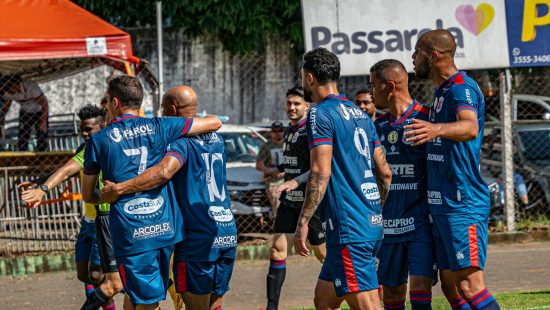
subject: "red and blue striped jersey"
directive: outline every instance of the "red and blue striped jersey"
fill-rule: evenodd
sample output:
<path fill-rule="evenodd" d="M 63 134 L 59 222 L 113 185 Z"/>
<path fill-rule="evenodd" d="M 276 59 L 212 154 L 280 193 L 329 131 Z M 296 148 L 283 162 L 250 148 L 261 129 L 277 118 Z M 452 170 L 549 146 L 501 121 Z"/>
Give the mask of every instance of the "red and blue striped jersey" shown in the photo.
<path fill-rule="evenodd" d="M 193 118 L 142 118 L 132 115 L 122 115 L 106 128 L 90 137 L 85 150 L 84 174 L 97 174 L 102 171 L 104 179 L 118 183 L 134 178 L 150 167 L 156 165 L 164 157 L 168 144 L 188 133 L 192 125 Z M 116 257 L 152 250 L 174 244 L 182 240 L 183 236 L 183 223 L 171 182 L 169 182 L 150 190 L 122 196 L 110 207 L 110 228 L 113 241 L 113 246 Z"/>
<path fill-rule="evenodd" d="M 378 240 L 382 239 L 382 233 L 383 227 L 380 200 L 380 196 L 374 175 L 374 167 L 373 152 L 376 147 L 381 147 L 373 122 L 368 115 L 343 96 L 330 95 L 310 111 L 308 116 L 307 131 L 310 150 L 320 145 L 332 145 L 332 164 L 331 175 L 325 195 L 320 205 L 322 211 L 328 246 L 340 244 Z"/>
<path fill-rule="evenodd" d="M 490 206 L 490 198 L 488 188 L 480 175 L 480 155 L 484 129 L 484 112 L 485 108 L 484 97 L 476 82 L 463 72 L 459 72 L 451 77 L 436 89 L 434 96 L 429 118 L 431 123 L 447 123 L 456 122 L 458 113 L 465 110 L 476 112 L 479 127 L 477 138 L 463 142 L 456 141 L 439 137 L 428 142 L 427 147 L 428 191 L 428 202 L 432 214 L 436 215 L 455 214 L 475 214 L 488 215 Z"/>

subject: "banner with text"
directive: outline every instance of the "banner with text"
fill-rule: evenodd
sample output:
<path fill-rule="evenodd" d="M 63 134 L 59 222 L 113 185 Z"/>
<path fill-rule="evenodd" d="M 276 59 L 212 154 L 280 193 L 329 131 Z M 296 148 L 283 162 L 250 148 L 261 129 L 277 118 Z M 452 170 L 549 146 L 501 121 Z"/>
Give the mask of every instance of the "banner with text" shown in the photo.
<path fill-rule="evenodd" d="M 550 0 L 506 0 L 506 9 L 508 28 L 508 37 L 510 64 L 513 67 L 550 66 Z"/>
<path fill-rule="evenodd" d="M 401 60 L 408 70 L 412 71 L 412 56 L 415 45 L 420 35 L 429 30 L 440 28 L 447 29 L 455 36 L 457 43 L 456 62 L 459 69 L 475 69 L 505 67 L 509 67 L 508 44 L 505 5 L 504 0 L 466 0 L 462 1 L 436 0 L 416 0 L 412 1 L 392 0 L 372 0 L 368 1 L 356 0 L 302 0 L 303 21 L 306 50 L 321 47 L 327 48 L 339 56 L 342 67 L 342 75 L 364 75 L 369 73 L 370 67 L 378 61 L 389 58 Z"/>

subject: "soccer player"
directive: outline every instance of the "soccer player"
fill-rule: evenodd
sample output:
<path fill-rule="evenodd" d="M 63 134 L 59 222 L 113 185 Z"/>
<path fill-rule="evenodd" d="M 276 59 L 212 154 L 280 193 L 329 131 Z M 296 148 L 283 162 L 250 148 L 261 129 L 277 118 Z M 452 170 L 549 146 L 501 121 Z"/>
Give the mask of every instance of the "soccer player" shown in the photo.
<path fill-rule="evenodd" d="M 377 62 L 370 70 L 370 88 L 376 107 L 390 111 L 379 117 L 375 122 L 378 135 L 386 153 L 386 157 L 393 174 L 389 194 L 383 209 L 384 229 L 384 237 L 382 246 L 379 252 L 378 279 L 383 286 L 383 300 L 386 309 L 405 309 L 405 299 L 407 291 L 407 281 L 410 274 L 410 300 L 413 309 L 431 309 L 431 293 L 434 259 L 433 240 L 427 202 L 426 184 L 427 180 L 426 163 L 426 145 L 414 146 L 404 138 L 404 126 L 413 123 L 413 119 L 428 120 L 429 110 L 421 102 L 411 98 L 408 89 L 408 74 L 403 64 L 397 60 L 388 59 Z"/>
<path fill-rule="evenodd" d="M 310 159 L 306 130 L 307 112 L 309 108 L 309 102 L 304 101 L 303 87 L 295 87 L 288 90 L 286 94 L 286 110 L 290 123 L 284 137 L 283 148 L 283 164 L 278 166 L 272 173 L 277 174 L 284 172 L 284 183 L 277 188 L 277 192 L 281 194 L 281 203 L 277 211 L 273 232 L 273 237 L 270 256 L 270 265 L 267 277 L 267 310 L 278 309 L 278 305 L 282 286 L 286 275 L 287 243 L 292 240 L 290 234 L 295 232 L 300 211 L 303 204 L 307 179 L 309 175 Z M 325 238 L 320 216 L 321 210 L 317 210 L 309 224 L 308 240 L 319 262 L 323 262 L 326 254 L 325 243 Z"/>
<path fill-rule="evenodd" d="M 439 29 L 428 32 L 421 36 L 416 44 L 413 56 L 414 71 L 419 78 L 430 79 L 437 85 L 430 113 L 429 122 L 415 119 L 413 124 L 405 126 L 407 139 L 414 146 L 427 143 L 428 202 L 433 220 L 434 236 L 436 244 L 437 265 L 440 269 L 443 290 L 453 309 L 468 309 L 468 305 L 473 309 L 499 309 L 498 303 L 485 286 L 483 272 L 486 257 L 488 221 L 490 202 L 489 191 L 480 174 L 480 154 L 484 125 L 484 97 L 477 84 L 463 72 L 458 71 L 454 62 L 456 47 L 455 38 L 448 30 Z M 458 295 L 453 284 L 458 288 Z"/>
<path fill-rule="evenodd" d="M 119 183 L 135 177 L 145 171 L 148 165 L 155 165 L 163 158 L 167 145 L 184 135 L 203 133 L 217 130 L 222 124 L 216 117 L 208 117 L 204 119 L 182 118 L 159 118 L 145 119 L 138 116 L 143 98 L 143 88 L 138 78 L 122 75 L 110 80 L 107 92 L 109 113 L 117 118 L 107 127 L 90 138 L 86 146 L 84 167 L 83 196 L 84 200 L 93 203 L 101 202 L 96 186 L 100 169 L 104 179 Z M 111 205 L 109 221 L 111 235 L 117 237 L 112 239 L 114 252 L 120 275 L 126 292 L 136 309 L 158 309 L 158 302 L 165 298 L 169 282 L 170 258 L 175 244 L 183 239 L 183 223 L 171 183 L 150 190 L 123 196 Z"/>
<path fill-rule="evenodd" d="M 108 183 L 101 193 L 104 200 L 116 200 L 119 196 L 153 188 L 172 180 L 179 205 L 183 216 L 185 229 L 185 240 L 176 246 L 174 262 L 174 273 L 177 292 L 182 294 L 184 302 L 189 309 L 206 309 L 217 310 L 222 309 L 222 297 L 228 290 L 236 253 L 237 233 L 236 225 L 231 211 L 226 182 L 226 158 L 223 138 L 219 134 L 211 133 L 189 138 L 181 138 L 170 144 L 169 149 L 160 163 L 148 169 L 136 178 L 118 184 Z M 197 112 L 197 97 L 193 89 L 187 86 L 178 86 L 169 90 L 164 97 L 162 103 L 164 116 L 195 117 Z"/>
<path fill-rule="evenodd" d="M 321 206 L 326 233 L 327 253 L 315 290 L 315 305 L 317 309 L 337 309 L 344 298 L 352 309 L 381 309 L 377 290 L 378 284 L 375 266 L 375 255 L 380 245 L 383 234 L 382 205 L 385 200 L 391 181 L 391 171 L 385 159 L 384 153 L 370 117 L 354 104 L 338 93 L 337 84 L 340 73 L 340 63 L 336 55 L 323 48 L 318 48 L 304 54 L 304 62 L 301 72 L 305 101 L 318 103 L 308 114 L 307 130 L 311 159 L 310 174 L 308 180 L 305 199 L 296 230 L 294 241 L 298 254 L 309 256 L 306 240 L 308 233 L 308 223 L 313 216 L 317 207 Z M 376 173 L 381 179 L 380 191 L 375 178 Z"/>
<path fill-rule="evenodd" d="M 84 141 L 77 149 L 74 156 L 62 167 L 52 174 L 48 176 L 45 181 L 37 180 L 40 183 L 38 188 L 27 189 L 22 192 L 22 199 L 32 208 L 39 206 L 48 192 L 72 176 L 82 171 L 84 163 L 84 148 L 89 138 L 104 127 L 104 110 L 94 105 L 86 105 L 79 110 L 77 114 L 80 120 L 80 129 L 81 135 Z M 75 245 L 75 257 L 77 273 L 77 278 L 85 284 L 86 297 L 90 297 L 94 292 L 94 286 L 98 286 L 102 276 L 100 272 L 100 256 L 98 242 L 96 238 L 96 223 L 97 208 L 101 209 L 109 207 L 104 205 L 95 206 L 85 202 L 84 215 L 81 223 L 81 227 Z M 35 184 L 34 182 L 24 182 L 17 186 L 20 188 L 27 188 Z M 114 309 L 114 302 L 109 305 L 104 307 L 104 309 Z M 102 272 L 109 272 L 107 269 Z"/>
<path fill-rule="evenodd" d="M 376 109 L 372 96 L 369 91 L 365 88 L 362 88 L 356 92 L 355 98 L 355 102 L 357 106 L 358 106 L 366 113 L 370 116 L 373 121 L 376 119 Z"/>

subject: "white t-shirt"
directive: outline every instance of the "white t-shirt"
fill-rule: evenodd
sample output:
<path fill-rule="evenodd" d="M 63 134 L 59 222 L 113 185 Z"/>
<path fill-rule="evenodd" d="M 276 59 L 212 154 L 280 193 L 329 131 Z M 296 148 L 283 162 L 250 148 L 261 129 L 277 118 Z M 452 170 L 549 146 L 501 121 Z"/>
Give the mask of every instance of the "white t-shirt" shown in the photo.
<path fill-rule="evenodd" d="M 5 101 L 6 100 L 11 101 L 15 101 L 19 103 L 21 107 L 21 111 L 29 113 L 35 113 L 41 111 L 41 106 L 38 102 L 37 99 L 43 94 L 38 84 L 32 81 L 21 81 L 21 91 L 15 94 L 11 94 L 5 93 L 3 97 Z"/>

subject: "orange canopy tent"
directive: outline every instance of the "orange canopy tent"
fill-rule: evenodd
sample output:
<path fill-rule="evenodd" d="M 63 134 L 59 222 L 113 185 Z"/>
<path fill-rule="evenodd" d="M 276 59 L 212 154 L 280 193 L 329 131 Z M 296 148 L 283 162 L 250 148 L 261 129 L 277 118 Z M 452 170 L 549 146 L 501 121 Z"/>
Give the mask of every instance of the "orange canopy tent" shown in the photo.
<path fill-rule="evenodd" d="M 0 0 L 0 73 L 5 74 L 16 72 L 36 80 L 50 80 L 82 71 L 101 65 L 107 64 L 127 73 L 131 73 L 131 65 L 138 65 L 141 61 L 132 54 L 130 35 L 117 28 L 68 0 Z"/>

